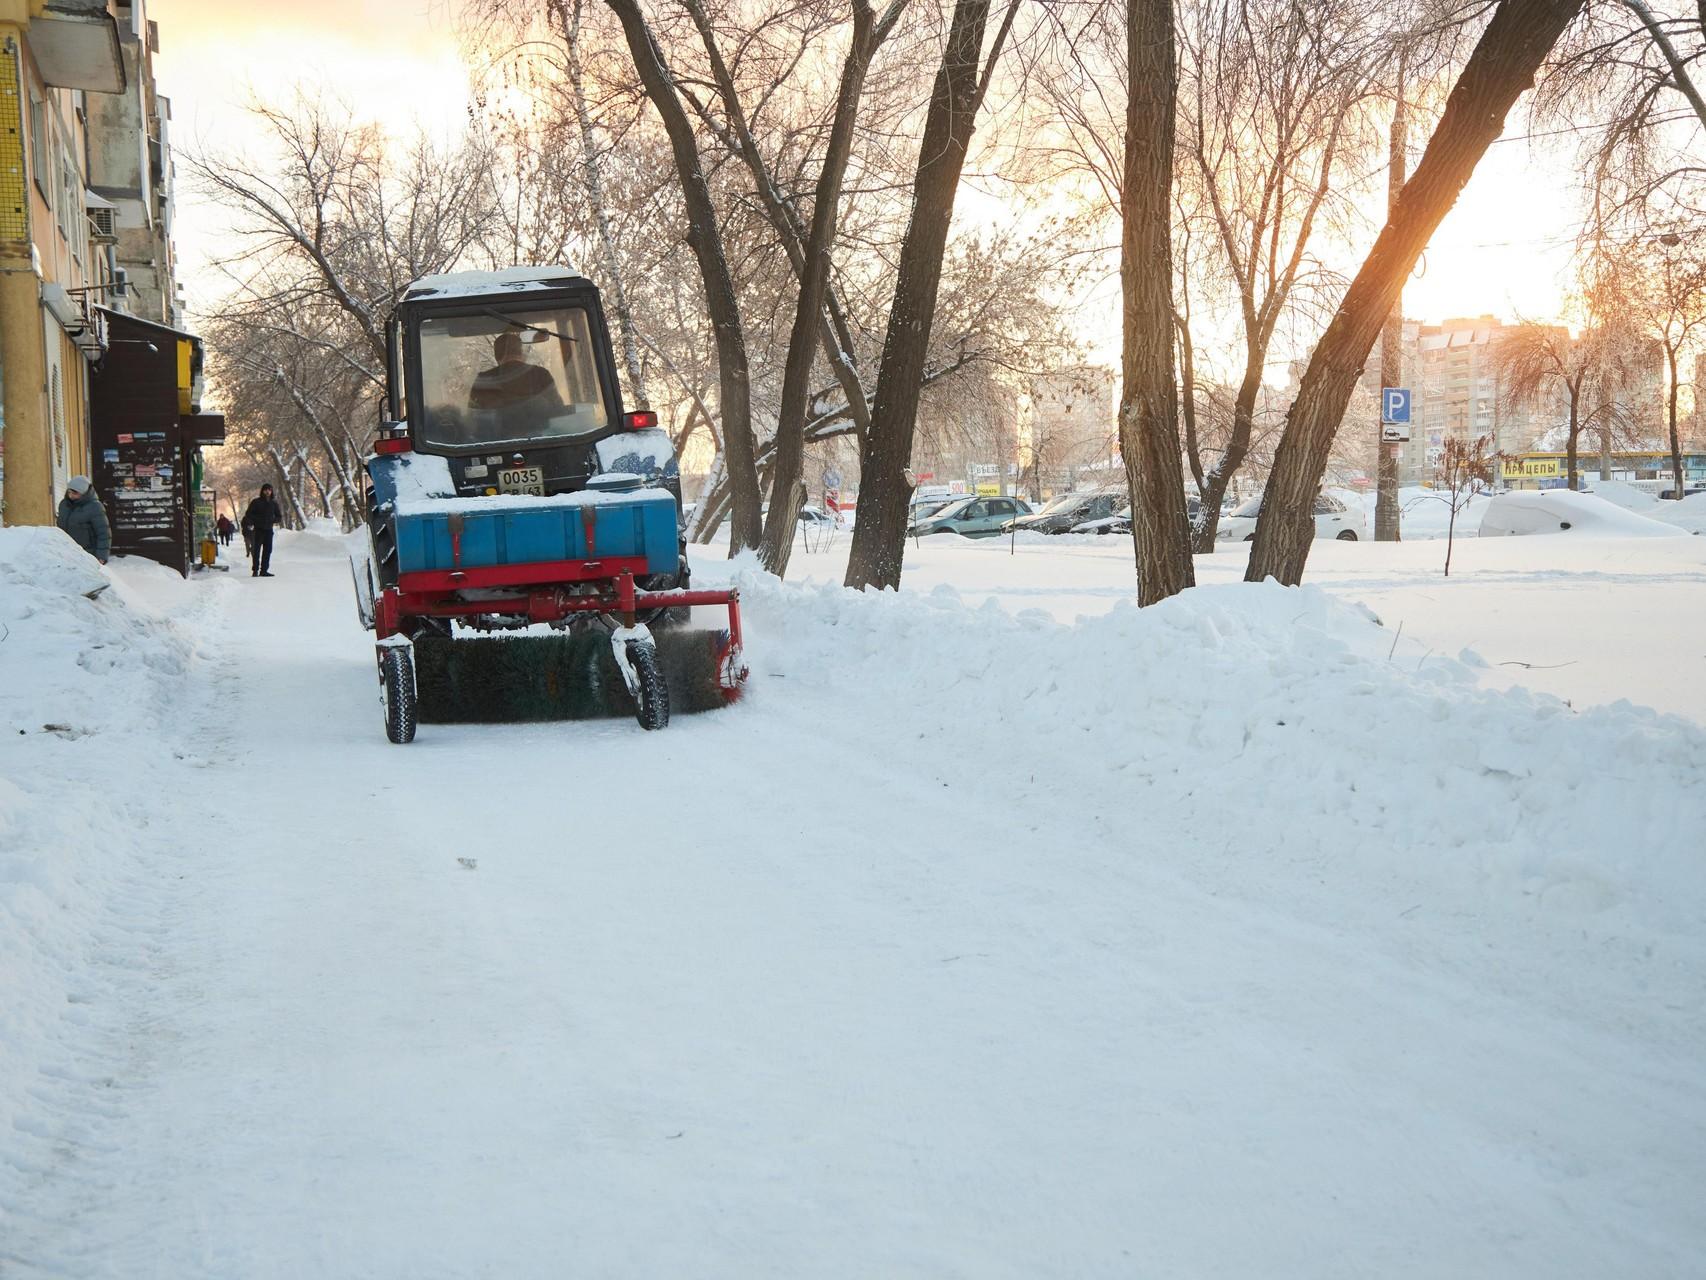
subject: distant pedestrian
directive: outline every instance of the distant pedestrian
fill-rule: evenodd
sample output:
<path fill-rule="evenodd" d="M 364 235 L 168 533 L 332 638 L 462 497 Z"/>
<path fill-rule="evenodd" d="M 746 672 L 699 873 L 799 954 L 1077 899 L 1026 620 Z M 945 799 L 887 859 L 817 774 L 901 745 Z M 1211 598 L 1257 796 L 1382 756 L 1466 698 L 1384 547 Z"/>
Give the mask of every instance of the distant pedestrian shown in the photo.
<path fill-rule="evenodd" d="M 87 476 L 75 476 L 70 479 L 58 508 L 57 523 L 77 544 L 103 564 L 107 563 L 110 553 L 110 528 L 106 512 Z"/>
<path fill-rule="evenodd" d="M 251 501 L 242 519 L 241 525 L 251 558 L 252 576 L 271 576 L 270 567 L 274 529 L 283 519 L 281 510 L 273 495 L 271 484 L 263 484 L 256 498 Z"/>
<path fill-rule="evenodd" d="M 222 545 L 229 548 L 235 531 L 235 526 L 228 516 L 222 513 L 216 519 L 216 533 Z"/>

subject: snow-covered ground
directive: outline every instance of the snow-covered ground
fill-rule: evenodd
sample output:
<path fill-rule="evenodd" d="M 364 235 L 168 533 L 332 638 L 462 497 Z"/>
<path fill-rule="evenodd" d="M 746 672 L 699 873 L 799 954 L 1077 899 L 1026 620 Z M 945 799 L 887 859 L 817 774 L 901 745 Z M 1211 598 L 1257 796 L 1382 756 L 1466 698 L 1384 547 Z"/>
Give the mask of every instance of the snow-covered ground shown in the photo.
<path fill-rule="evenodd" d="M 1457 540 L 1449 579 L 1443 576 L 1446 543 L 1426 537 L 1397 544 L 1319 540 L 1313 545 L 1305 578 L 1335 598 L 1366 605 L 1395 633 L 1403 626 L 1393 658 L 1424 665 L 1469 648 L 1488 664 L 1482 679 L 1492 685 L 1523 685 L 1583 705 L 1627 700 L 1706 721 L 1706 536 L 1654 539 L 1560 536 Z M 1024 535 L 1012 541 L 937 536 L 908 544 L 905 582 L 912 593 L 950 592 L 975 609 L 993 598 L 1012 613 L 1035 607 L 1061 623 L 1108 612 L 1133 596 L 1133 558 L 1129 537 Z M 852 534 L 840 531 L 808 553 L 797 543 L 789 578 L 808 583 L 841 583 Z M 1250 548 L 1238 542 L 1196 559 L 1198 581 L 1208 585 L 1242 582 Z"/>
<path fill-rule="evenodd" d="M 743 704 L 648 736 L 631 723 L 426 727 L 408 749 L 384 743 L 368 640 L 356 627 L 341 544 L 319 534 L 280 538 L 275 579 L 176 577 L 129 561 L 105 574 L 50 533 L 0 532 L 0 1275 L 37 1277 L 556 1276 L 1687 1276 L 1706 1264 L 1706 928 L 1705 539 L 1514 538 L 1460 543 L 1446 582 L 1441 543 L 1317 545 L 1306 590 L 1241 585 L 1242 549 L 1198 560 L 1205 588 L 1146 612 L 1130 608 L 1130 549 L 1121 538 L 923 544 L 900 595 L 857 597 L 837 588 L 847 540 L 797 559 L 787 586 L 742 570 L 753 677 Z"/>

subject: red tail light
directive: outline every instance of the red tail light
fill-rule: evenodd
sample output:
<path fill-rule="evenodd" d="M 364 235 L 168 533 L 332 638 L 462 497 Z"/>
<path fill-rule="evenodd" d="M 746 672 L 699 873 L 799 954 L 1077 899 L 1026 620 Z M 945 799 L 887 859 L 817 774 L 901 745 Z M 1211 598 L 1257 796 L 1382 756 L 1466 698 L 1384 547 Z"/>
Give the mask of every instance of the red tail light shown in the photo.
<path fill-rule="evenodd" d="M 654 411 L 646 410 L 635 410 L 627 413 L 624 417 L 625 427 L 630 430 L 640 430 L 654 428 L 658 426 L 658 416 Z"/>
<path fill-rule="evenodd" d="M 374 446 L 376 454 L 395 454 L 412 451 L 412 441 L 406 424 L 401 422 L 391 422 L 382 424 Z"/>

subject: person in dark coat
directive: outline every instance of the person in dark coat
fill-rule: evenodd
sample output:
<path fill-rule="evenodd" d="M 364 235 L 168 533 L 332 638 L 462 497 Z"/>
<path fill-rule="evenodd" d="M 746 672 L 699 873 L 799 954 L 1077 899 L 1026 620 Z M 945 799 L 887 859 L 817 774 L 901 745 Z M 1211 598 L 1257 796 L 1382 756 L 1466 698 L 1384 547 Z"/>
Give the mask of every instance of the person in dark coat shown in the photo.
<path fill-rule="evenodd" d="M 231 543 L 235 530 L 235 526 L 228 516 L 220 512 L 216 521 L 216 532 L 221 544 L 228 547 Z"/>
<path fill-rule="evenodd" d="M 106 512 L 87 476 L 74 476 L 68 482 L 57 512 L 57 523 L 77 544 L 103 564 L 107 563 L 110 553 L 110 528 Z"/>
<path fill-rule="evenodd" d="M 271 484 L 263 484 L 256 499 L 251 501 L 242 519 L 241 525 L 250 553 L 253 576 L 271 576 L 270 567 L 274 529 L 283 519 L 281 510 L 273 495 Z"/>

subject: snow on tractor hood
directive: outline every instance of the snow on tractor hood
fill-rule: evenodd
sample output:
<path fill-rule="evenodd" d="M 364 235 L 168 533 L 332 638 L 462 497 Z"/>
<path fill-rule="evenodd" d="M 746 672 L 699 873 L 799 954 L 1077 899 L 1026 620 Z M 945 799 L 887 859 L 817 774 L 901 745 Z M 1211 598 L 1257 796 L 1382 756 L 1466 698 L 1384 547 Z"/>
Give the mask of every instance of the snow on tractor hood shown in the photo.
<path fill-rule="evenodd" d="M 604 474 L 627 473 L 640 477 L 645 483 L 655 483 L 661 479 L 670 479 L 678 477 L 678 464 L 673 445 L 668 433 L 660 428 L 653 427 L 606 436 L 595 442 L 600 469 Z"/>

